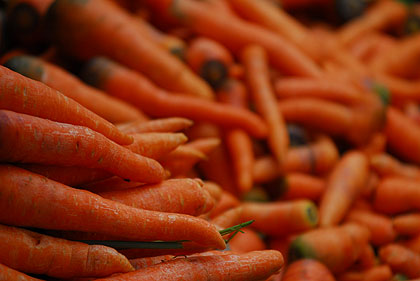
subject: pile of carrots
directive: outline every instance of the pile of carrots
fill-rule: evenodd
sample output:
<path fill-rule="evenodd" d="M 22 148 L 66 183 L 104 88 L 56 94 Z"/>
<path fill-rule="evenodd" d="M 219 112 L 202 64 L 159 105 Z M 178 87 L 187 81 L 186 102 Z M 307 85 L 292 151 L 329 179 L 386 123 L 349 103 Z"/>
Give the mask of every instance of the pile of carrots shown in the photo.
<path fill-rule="evenodd" d="M 162 280 L 369 281 L 420 280 L 420 32 L 420 5 L 412 1 L 383 0 L 363 1 L 300 0 L 9 0 L 0 3 L 0 280 Z"/>

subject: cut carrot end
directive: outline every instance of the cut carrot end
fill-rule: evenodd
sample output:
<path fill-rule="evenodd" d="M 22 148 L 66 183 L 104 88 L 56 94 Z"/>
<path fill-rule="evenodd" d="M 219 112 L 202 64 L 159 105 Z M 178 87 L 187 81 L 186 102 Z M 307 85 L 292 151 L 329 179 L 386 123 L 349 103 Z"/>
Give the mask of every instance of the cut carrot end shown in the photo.
<path fill-rule="evenodd" d="M 306 244 L 302 237 L 298 237 L 291 243 L 289 251 L 289 260 L 292 261 L 300 259 L 308 258 L 311 259 L 317 259 L 317 256 L 315 251 L 313 248 Z"/>

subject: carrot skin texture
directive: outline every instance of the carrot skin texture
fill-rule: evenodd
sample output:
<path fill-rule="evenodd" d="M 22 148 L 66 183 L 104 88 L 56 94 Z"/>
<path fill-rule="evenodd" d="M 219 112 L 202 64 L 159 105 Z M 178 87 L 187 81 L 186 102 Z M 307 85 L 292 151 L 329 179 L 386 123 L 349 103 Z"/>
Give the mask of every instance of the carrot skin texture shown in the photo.
<path fill-rule="evenodd" d="M 120 203 L 105 199 L 87 191 L 73 189 L 43 177 L 13 166 L 3 165 L 0 169 L 2 197 L 0 206 L 1 210 L 0 223 L 60 230 L 71 230 L 101 233 L 129 239 L 136 239 L 140 241 L 161 240 L 190 240 L 199 242 L 206 246 L 213 246 L 217 248 L 224 248 L 225 244 L 222 238 L 213 225 L 201 219 L 186 215 L 164 213 L 133 208 Z M 9 200 L 10 196 L 16 200 Z"/>
<path fill-rule="evenodd" d="M 66 166 L 76 165 L 91 168 L 102 168 L 123 178 L 141 182 L 159 182 L 165 177 L 164 171 L 160 164 L 154 160 L 136 154 L 127 149 L 112 142 L 100 134 L 85 127 L 70 125 L 4 110 L 0 110 L 0 122 L 2 126 L 0 133 L 2 140 L 0 152 L 0 160 L 7 162 L 19 162 L 28 163 L 51 164 Z"/>
<path fill-rule="evenodd" d="M 387 264 L 396 272 L 400 272 L 406 275 L 410 278 L 416 278 L 420 277 L 420 255 L 403 246 L 395 244 L 389 244 L 379 249 L 379 256 L 382 262 Z"/>
<path fill-rule="evenodd" d="M 117 124 L 117 128 L 121 131 L 127 134 L 144 133 L 158 132 L 163 133 L 167 133 L 180 131 L 189 127 L 194 123 L 192 121 L 185 118 L 175 117 L 167 118 L 158 119 L 147 121 L 139 120 L 131 122 L 128 122 Z"/>
<path fill-rule="evenodd" d="M 115 250 L 111 248 L 99 245 L 89 245 L 78 242 L 69 241 L 40 234 L 30 231 L 8 226 L 0 225 L 1 248 L 0 257 L 0 262 L 11 267 L 24 272 L 38 274 L 44 274 L 50 276 L 62 278 L 81 277 L 103 277 L 114 273 L 134 271 L 134 269 L 126 258 Z"/>
<path fill-rule="evenodd" d="M 8 267 L 2 264 L 0 264 L 0 280 L 17 281 L 42 281 L 42 280 L 35 278 L 29 276 L 25 274 Z"/>
<path fill-rule="evenodd" d="M 240 255 L 222 255 L 200 256 L 194 256 L 183 259 L 177 259 L 158 264 L 144 269 L 137 270 L 130 274 L 125 274 L 109 278 L 97 279 L 99 281 L 103 280 L 114 281 L 124 280 L 125 281 L 135 280 L 139 281 L 144 280 L 167 280 L 168 276 L 171 276 L 171 280 L 178 281 L 194 281 L 198 280 L 227 281 L 240 280 L 245 281 L 262 280 L 267 278 L 281 269 L 283 265 L 283 258 L 280 252 L 273 250 L 268 250 L 264 251 L 256 251 Z"/>
<path fill-rule="evenodd" d="M 0 109 L 4 109 L 49 119 L 54 121 L 84 126 L 103 134 L 110 139 L 120 144 L 129 144 L 133 141 L 131 137 L 120 132 L 115 126 L 110 123 L 59 92 L 50 88 L 42 83 L 25 77 L 0 65 L 0 75 L 2 78 L 0 81 L 1 96 L 0 101 Z"/>
<path fill-rule="evenodd" d="M 287 269 L 284 275 L 282 280 L 287 281 L 335 281 L 334 277 L 327 267 L 319 261 L 310 259 L 301 259 L 303 260 L 296 261 L 290 264 Z"/>

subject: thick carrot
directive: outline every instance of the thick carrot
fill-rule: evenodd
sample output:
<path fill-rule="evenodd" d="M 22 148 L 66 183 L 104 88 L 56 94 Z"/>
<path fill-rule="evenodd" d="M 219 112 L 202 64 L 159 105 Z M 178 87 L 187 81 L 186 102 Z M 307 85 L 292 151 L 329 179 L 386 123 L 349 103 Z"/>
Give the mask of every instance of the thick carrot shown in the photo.
<path fill-rule="evenodd" d="M 338 224 L 344 217 L 352 204 L 361 192 L 363 188 L 367 183 L 369 172 L 368 158 L 363 153 L 356 151 L 352 151 L 346 153 L 338 163 L 330 175 L 328 180 L 326 189 L 320 201 L 320 226 L 330 226 Z"/>
<path fill-rule="evenodd" d="M 343 272 L 353 264 L 354 264 L 361 254 L 364 247 L 368 244 L 369 236 L 369 231 L 365 228 L 357 224 L 349 223 L 336 227 L 324 227 L 309 231 L 297 237 L 292 243 L 290 247 L 290 254 L 291 260 L 306 258 L 316 259 L 323 263 L 334 273 L 339 273 Z"/>
<path fill-rule="evenodd" d="M 321 72 L 317 65 L 307 56 L 282 37 L 275 33 L 257 25 L 246 21 L 226 13 L 218 13 L 216 17 L 213 9 L 212 9 L 209 3 L 192 1 L 193 0 L 170 1 L 162 0 L 160 1 L 148 1 L 148 4 L 157 7 L 163 13 L 168 14 L 187 25 L 199 34 L 213 39 L 221 43 L 236 53 L 246 46 L 252 44 L 260 44 L 267 52 L 270 58 L 271 63 L 285 73 L 299 76 L 314 77 L 319 77 Z M 224 24 L 229 21 L 229 25 Z"/>
<path fill-rule="evenodd" d="M 120 100 L 110 96 L 98 90 L 83 83 L 76 77 L 57 66 L 55 66 L 38 58 L 30 56 L 23 55 L 13 57 L 5 62 L 4 66 L 27 77 L 41 82 L 52 88 L 57 90 L 103 118 L 113 123 L 132 121 L 138 119 L 146 120 L 146 116 L 136 108 Z"/>
<path fill-rule="evenodd" d="M 267 249 L 267 248 L 262 238 L 258 233 L 251 229 L 242 229 L 243 233 L 241 233 L 237 235 L 229 241 L 229 244 L 230 248 L 233 252 L 240 253 L 245 253 L 253 251 L 259 251 Z"/>
<path fill-rule="evenodd" d="M 326 183 L 323 179 L 302 173 L 291 173 L 284 176 L 284 185 L 280 187 L 283 190 L 280 190 L 280 199 L 284 200 L 305 199 L 316 201 L 318 201 L 321 196 L 326 188 Z"/>
<path fill-rule="evenodd" d="M 8 267 L 2 264 L 0 264 L 0 280 L 17 281 L 42 281 L 42 280 L 35 278 L 29 276 L 25 274 Z"/>
<path fill-rule="evenodd" d="M 415 179 L 420 179 L 420 170 L 417 166 L 413 165 L 406 164 L 401 162 L 397 159 L 390 155 L 385 153 L 381 153 L 383 154 L 378 154 L 374 155 L 370 158 L 370 162 L 371 168 L 381 176 L 383 177 L 390 176 L 395 176 L 408 178 Z"/>
<path fill-rule="evenodd" d="M 106 246 L 96 245 L 89 245 L 82 243 L 69 241 L 40 234 L 30 231 L 8 226 L 0 225 L 1 248 L 0 257 L 0 262 L 17 270 L 28 273 L 43 274 L 50 276 L 62 278 L 81 277 L 101 277 L 108 276 L 114 273 L 134 271 L 134 269 L 126 258 L 115 250 Z"/>
<path fill-rule="evenodd" d="M 282 280 L 287 281 L 336 281 L 333 275 L 325 265 L 320 262 L 316 260 L 310 259 L 301 259 L 303 260 L 296 261 L 290 264 L 287 269 L 284 275 Z"/>
<path fill-rule="evenodd" d="M 141 186 L 136 188 L 104 192 L 100 192 L 97 194 L 105 198 L 125 204 L 132 207 L 149 210 L 174 213 L 186 214 L 196 216 L 207 212 L 211 210 L 215 203 L 210 194 L 205 190 L 200 181 L 184 178 L 186 179 L 172 179 L 164 181 L 158 184 Z"/>
<path fill-rule="evenodd" d="M 81 126 L 75 126 L 56 122 L 27 115 L 4 110 L 0 110 L 0 121 L 2 128 L 0 132 L 2 141 L 0 148 L 0 160 L 6 162 L 33 163 L 64 166 L 79 166 L 102 169 L 126 179 L 142 182 L 157 182 L 163 179 L 165 175 L 162 167 L 154 160 L 136 154 L 127 149 L 112 142 L 100 134 Z"/>
<path fill-rule="evenodd" d="M 120 203 L 111 201 L 86 191 L 73 189 L 43 177 L 16 167 L 4 165 L 0 167 L 1 188 L 2 194 L 0 208 L 0 223 L 51 229 L 86 231 L 96 232 L 119 237 L 144 241 L 149 240 L 189 240 L 197 242 L 205 246 L 224 248 L 225 244 L 222 238 L 213 225 L 201 219 L 186 215 L 143 210 L 130 207 Z M 15 200 L 10 200 L 11 196 Z"/>
<path fill-rule="evenodd" d="M 241 54 L 241 59 L 246 71 L 246 79 L 249 87 L 252 94 L 252 98 L 255 104 L 256 109 L 266 122 L 269 130 L 268 137 L 268 144 L 277 162 L 282 166 L 285 161 L 288 148 L 290 142 L 285 122 L 282 115 L 276 105 L 277 100 L 271 86 L 269 75 L 269 68 L 268 63 L 264 49 L 261 46 L 253 45 L 245 48 Z"/>
<path fill-rule="evenodd" d="M 395 232 L 401 235 L 405 235 L 410 236 L 419 235 L 420 233 L 420 214 L 416 213 L 414 213 L 410 214 L 400 215 L 393 218 L 393 226 L 395 230 Z"/>
<path fill-rule="evenodd" d="M 127 134 L 141 133 L 160 132 L 175 132 L 180 131 L 189 127 L 194 123 L 192 121 L 184 118 L 176 117 L 169 118 L 165 118 L 152 120 L 145 122 L 141 120 L 119 124 L 116 126 L 119 130 Z"/>
<path fill-rule="evenodd" d="M 61 50 L 80 59 L 87 59 L 99 55 L 107 56 L 136 70 L 144 73 L 161 86 L 173 90 L 186 93 L 208 99 L 212 98 L 213 94 L 209 86 L 176 58 L 160 48 L 158 44 L 143 36 L 138 36 L 142 33 L 133 17 L 112 2 L 107 0 L 72 1 L 58 0 L 52 5 L 47 14 L 47 22 L 54 40 Z M 80 31 L 80 26 L 83 26 L 83 32 Z M 62 36 L 65 29 L 66 36 Z M 101 24 L 97 24 L 99 20 Z"/>
<path fill-rule="evenodd" d="M 104 58 L 98 58 L 90 61 L 85 70 L 85 77 L 95 80 L 94 85 L 103 89 L 110 94 L 132 103 L 146 113 L 152 116 L 163 117 L 179 116 L 189 118 L 193 120 L 199 120 L 213 122 L 219 125 L 227 127 L 239 127 L 244 129 L 253 135 L 259 137 L 264 137 L 267 133 L 267 128 L 261 119 L 257 116 L 249 111 L 196 98 L 180 95 L 172 95 L 155 86 L 146 78 L 140 74 L 135 72 Z"/>
<path fill-rule="evenodd" d="M 392 276 L 392 272 L 390 267 L 387 265 L 380 265 L 375 267 L 374 267 L 361 272 L 351 271 L 341 274 L 338 278 L 339 281 L 386 281 L 390 280 Z"/>
<path fill-rule="evenodd" d="M 400 272 L 404 274 L 410 278 L 415 278 L 420 277 L 420 255 L 403 246 L 396 244 L 389 244 L 379 249 L 379 256 L 382 262 L 390 266 L 394 272 Z"/>
<path fill-rule="evenodd" d="M 168 280 L 168 276 L 174 281 L 204 280 L 225 281 L 242 280 L 240 281 L 263 280 L 280 270 L 283 265 L 283 256 L 277 251 L 269 250 L 263 251 L 256 251 L 245 254 L 237 255 L 233 254 L 229 255 L 194 256 L 180 259 L 176 259 L 138 270 L 130 274 L 124 274 L 117 276 L 97 280 L 104 280 L 115 281 L 122 280 L 126 281 L 135 280 L 139 281 L 144 280 Z"/>
<path fill-rule="evenodd" d="M 113 125 L 82 106 L 73 100 L 37 81 L 25 77 L 0 65 L 0 84 L 1 92 L 0 109 L 5 109 L 49 119 L 55 121 L 88 127 L 104 135 L 115 142 L 122 144 L 132 144 L 133 138 L 122 133 Z"/>
<path fill-rule="evenodd" d="M 220 199 L 212 210 L 209 214 L 210 218 L 214 218 L 221 214 L 227 210 L 234 208 L 240 205 L 240 201 L 234 196 L 226 191 L 223 191 Z"/>
<path fill-rule="evenodd" d="M 217 183 L 210 181 L 204 181 L 203 184 L 203 188 L 211 195 L 215 202 L 215 204 L 219 202 L 221 198 L 223 193 L 223 189 Z"/>
<path fill-rule="evenodd" d="M 370 240 L 375 246 L 387 244 L 393 242 L 396 238 L 396 232 L 393 226 L 393 221 L 388 217 L 371 211 L 363 210 L 351 210 L 346 217 L 346 221 L 354 222 L 366 227 L 370 232 Z"/>
<path fill-rule="evenodd" d="M 395 177 L 389 177 L 382 180 L 377 188 L 374 200 L 374 205 L 376 209 L 387 214 L 394 214 L 408 211 L 414 209 L 420 209 L 420 196 L 419 181 L 410 179 Z"/>
<path fill-rule="evenodd" d="M 161 256 L 149 257 L 133 259 L 129 259 L 131 264 L 135 269 L 136 270 L 152 266 L 153 265 L 163 262 L 168 261 L 176 257 L 172 255 L 163 255 Z"/>

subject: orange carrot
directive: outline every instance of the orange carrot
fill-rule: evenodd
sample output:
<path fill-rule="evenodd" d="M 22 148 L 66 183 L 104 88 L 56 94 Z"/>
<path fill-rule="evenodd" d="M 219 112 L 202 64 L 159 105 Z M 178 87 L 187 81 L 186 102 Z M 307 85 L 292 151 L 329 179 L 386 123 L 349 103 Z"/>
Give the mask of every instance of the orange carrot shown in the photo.
<path fill-rule="evenodd" d="M 270 250 L 264 251 L 256 251 L 245 254 L 238 255 L 234 254 L 222 255 L 196 256 L 172 260 L 129 273 L 97 280 L 102 280 L 117 281 L 122 280 L 126 281 L 135 280 L 139 281 L 144 280 L 168 280 L 169 273 L 171 280 L 178 281 L 201 280 L 228 281 L 239 280 L 243 281 L 260 280 L 264 280 L 279 270 L 283 265 L 283 257 L 278 251 Z"/>
<path fill-rule="evenodd" d="M 218 137 L 201 137 L 203 138 L 198 138 L 191 141 L 185 144 L 184 147 L 194 149 L 206 155 L 208 155 L 215 149 L 222 144 Z"/>
<path fill-rule="evenodd" d="M 378 133 L 374 133 L 368 142 L 359 148 L 359 150 L 363 151 L 368 157 L 370 157 L 376 154 L 383 153 L 386 149 L 386 139 L 385 135 L 381 132 L 376 132 Z"/>
<path fill-rule="evenodd" d="M 170 175 L 174 177 L 184 175 L 188 173 L 193 167 L 195 165 L 199 162 L 206 159 L 206 155 L 196 149 L 185 146 L 179 146 L 179 147 L 167 155 L 161 158 L 159 161 L 166 170 L 169 171 Z"/>
<path fill-rule="evenodd" d="M 227 210 L 233 208 L 234 208 L 240 205 L 240 201 L 234 196 L 226 191 L 223 191 L 221 197 L 219 201 L 215 206 L 210 213 L 210 218 L 213 218 L 221 214 Z"/>
<path fill-rule="evenodd" d="M 351 210 L 346 217 L 346 221 L 354 222 L 366 227 L 370 232 L 370 241 L 375 245 L 382 245 L 390 243 L 394 241 L 396 237 L 396 233 L 393 227 L 393 222 L 389 217 L 369 211 L 365 210 Z"/>
<path fill-rule="evenodd" d="M 152 120 L 145 122 L 141 120 L 119 124 L 116 126 L 119 130 L 127 134 L 141 133 L 160 132 L 173 132 L 180 131 L 189 127 L 194 123 L 188 119 L 176 117 L 172 117 L 170 118 L 165 118 Z"/>
<path fill-rule="evenodd" d="M 285 273 L 282 280 L 287 281 L 335 281 L 334 277 L 327 267 L 318 261 L 311 259 L 301 259 L 303 260 L 296 261 L 290 264 Z"/>
<path fill-rule="evenodd" d="M 365 155 L 357 151 L 352 151 L 346 153 L 338 163 L 330 175 L 328 180 L 326 189 L 320 201 L 320 226 L 330 226 L 338 224 L 344 217 L 346 213 L 367 182 L 369 174 L 368 160 Z"/>
<path fill-rule="evenodd" d="M 404 246 L 417 253 L 420 254 L 420 235 L 418 235 L 413 238 L 402 242 L 401 244 Z"/>
<path fill-rule="evenodd" d="M 21 75 L 0 65 L 0 86 L 2 90 L 2 94 L 0 104 L 0 109 L 5 109 L 49 119 L 54 121 L 85 126 L 102 134 L 114 141 L 121 144 L 131 144 L 133 138 L 122 133 L 110 123 L 83 107 L 73 100 L 39 82 L 32 80 Z"/>
<path fill-rule="evenodd" d="M 338 278 L 339 281 L 386 281 L 390 280 L 392 276 L 392 272 L 389 266 L 387 265 L 381 265 L 374 267 L 361 272 L 355 272 L 351 271 L 341 274 Z"/>
<path fill-rule="evenodd" d="M 1 189 L 2 194 L 0 208 L 0 223 L 51 229 L 96 232 L 119 237 L 143 241 L 158 240 L 189 240 L 197 242 L 205 246 L 224 248 L 225 244 L 222 238 L 214 226 L 204 220 L 186 215 L 152 211 L 133 208 L 120 203 L 111 201 L 89 192 L 70 188 L 59 183 L 16 167 L 4 165 L 0 167 Z M 11 196 L 15 199 L 10 201 Z"/>
<path fill-rule="evenodd" d="M 1 248 L 0 257 L 0 262 L 17 270 L 28 273 L 43 274 L 50 276 L 63 278 L 80 277 L 101 277 L 108 276 L 114 273 L 134 271 L 134 269 L 126 258 L 115 250 L 106 246 L 96 245 L 91 246 L 83 243 L 64 240 L 26 230 L 8 226 L 0 225 Z"/>
<path fill-rule="evenodd" d="M 370 158 L 370 162 L 371 166 L 379 175 L 384 177 L 387 176 L 395 176 L 408 178 L 415 179 L 420 179 L 420 169 L 416 166 L 402 163 L 397 159 L 385 153 L 381 154 L 374 155 Z"/>
<path fill-rule="evenodd" d="M 229 244 L 232 251 L 238 253 L 245 253 L 253 251 L 259 251 L 264 250 L 267 248 L 264 242 L 261 237 L 258 233 L 251 229 L 246 228 L 248 229 L 246 229 L 241 230 L 244 232 L 237 235 L 229 241 Z"/>
<path fill-rule="evenodd" d="M 276 105 L 276 99 L 272 89 L 269 77 L 269 69 L 266 54 L 263 48 L 256 45 L 245 47 L 242 53 L 241 58 L 246 70 L 246 78 L 251 91 L 253 100 L 257 110 L 263 117 L 266 122 L 269 129 L 268 138 L 268 143 L 270 148 L 279 164 L 282 165 L 285 161 L 286 156 L 289 144 L 289 138 L 285 122 L 282 115 Z"/>
<path fill-rule="evenodd" d="M 163 255 L 161 256 L 151 257 L 132 259 L 130 261 L 131 264 L 135 269 L 136 270 L 152 266 L 153 265 L 163 262 L 168 261 L 174 258 L 174 256 L 172 255 Z"/>
<path fill-rule="evenodd" d="M 280 187 L 283 190 L 280 190 L 280 199 L 284 200 L 303 199 L 307 199 L 317 201 L 321 196 L 326 189 L 326 185 L 325 181 L 319 178 L 309 175 L 301 173 L 291 173 L 284 176 L 284 185 Z"/>
<path fill-rule="evenodd" d="M 291 243 L 290 254 L 291 259 L 310 258 L 318 260 L 323 263 L 334 273 L 339 273 L 343 272 L 353 264 L 358 259 L 364 248 L 368 244 L 369 236 L 369 231 L 365 228 L 357 224 L 350 223 L 335 227 L 327 227 L 315 229 L 305 233 L 299 236 Z"/>
<path fill-rule="evenodd" d="M 394 214 L 403 212 L 408 211 L 414 209 L 420 209 L 420 190 L 418 187 L 420 181 L 410 179 L 395 177 L 389 177 L 382 180 L 377 188 L 374 200 L 374 205 L 376 209 L 387 214 Z"/>
<path fill-rule="evenodd" d="M 410 278 L 415 278 L 420 277 L 420 255 L 403 246 L 395 244 L 389 244 L 379 249 L 379 256 L 382 262 L 390 266 L 394 272 L 400 272 L 404 274 Z"/>
<path fill-rule="evenodd" d="M 77 187 L 79 187 L 83 189 L 88 190 L 94 193 L 98 193 L 103 192 L 119 190 L 135 188 L 143 185 L 145 184 L 133 181 L 128 181 L 116 176 L 113 176 L 102 179 L 99 179 L 91 181 L 87 183 L 82 184 Z"/>
<path fill-rule="evenodd" d="M 152 84 L 149 80 L 140 74 L 135 72 L 104 58 L 98 58 L 91 61 L 85 70 L 85 77 L 96 80 L 95 86 L 103 89 L 110 94 L 120 98 L 129 102 L 141 109 L 147 114 L 153 116 L 164 117 L 177 116 L 189 118 L 196 120 L 209 121 L 227 127 L 239 127 L 244 129 L 253 135 L 259 137 L 263 137 L 267 134 L 267 129 L 265 125 L 259 117 L 249 111 L 196 98 L 182 95 L 171 95 Z"/>
<path fill-rule="evenodd" d="M 412 214 L 399 215 L 399 216 L 393 218 L 393 226 L 396 232 L 397 233 L 401 235 L 406 235 L 410 236 L 419 235 L 420 233 L 420 214 L 416 213 L 412 213 Z"/>
<path fill-rule="evenodd" d="M 375 78 L 381 83 L 385 85 L 389 90 L 391 94 L 391 103 L 397 105 L 406 103 L 408 101 L 413 101 L 420 102 L 420 85 L 419 81 L 415 80 L 408 80 L 382 73 L 378 73 L 380 74 L 375 74 Z"/>
<path fill-rule="evenodd" d="M 213 94 L 209 86 L 202 80 L 188 69 L 184 64 L 161 48 L 158 44 L 143 36 L 139 36 L 142 32 L 139 28 L 134 18 L 109 0 L 91 0 L 83 2 L 75 1 L 66 1 L 58 0 L 47 13 L 47 22 L 54 40 L 61 50 L 78 58 L 85 60 L 98 55 L 107 56 L 149 76 L 152 80 L 161 86 L 169 89 L 186 93 L 208 99 L 212 98 Z M 63 36 L 62 30 L 66 30 L 66 36 Z M 83 26 L 83 33 L 80 32 L 80 26 Z M 96 24 L 98 20 L 101 24 Z M 125 50 L 123 52 L 116 50 Z"/>
<path fill-rule="evenodd" d="M 164 170 L 156 161 L 134 153 L 127 149 L 112 142 L 100 134 L 84 127 L 60 123 L 27 115 L 4 110 L 0 110 L 1 135 L 0 160 L 6 162 L 33 163 L 64 166 L 79 166 L 102 169 L 126 179 L 142 182 L 158 182 L 164 178 Z"/>
<path fill-rule="evenodd" d="M 17 271 L 2 264 L 0 264 L 0 280 L 19 281 L 42 281 L 42 280 L 35 278 L 31 277 L 27 275 Z"/>
<path fill-rule="evenodd" d="M 203 184 L 203 188 L 209 192 L 209 193 L 215 201 L 215 204 L 219 202 L 222 196 L 223 192 L 222 188 L 216 183 L 209 181 L 204 181 Z"/>
<path fill-rule="evenodd" d="M 172 179 L 164 181 L 158 184 L 140 186 L 136 188 L 104 192 L 97 193 L 102 197 L 119 202 L 132 207 L 149 210 L 165 212 L 185 214 L 196 216 L 209 211 L 213 208 L 215 202 L 209 193 L 207 191 L 198 180 L 184 178 L 186 179 Z"/>
<path fill-rule="evenodd" d="M 374 250 L 371 244 L 367 244 L 360 255 L 356 265 L 354 267 L 360 270 L 361 268 L 362 270 L 369 269 L 375 267 L 378 263 L 376 255 Z"/>

